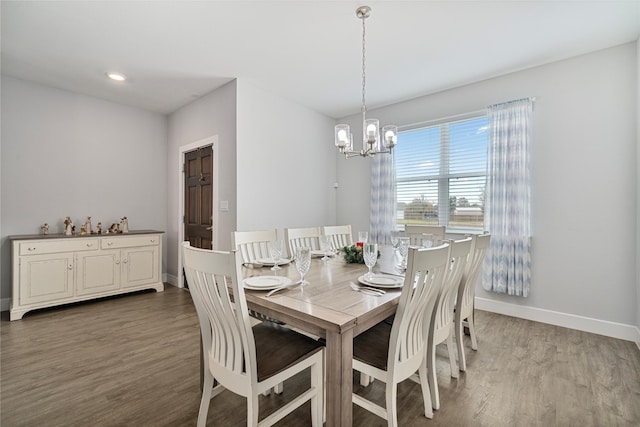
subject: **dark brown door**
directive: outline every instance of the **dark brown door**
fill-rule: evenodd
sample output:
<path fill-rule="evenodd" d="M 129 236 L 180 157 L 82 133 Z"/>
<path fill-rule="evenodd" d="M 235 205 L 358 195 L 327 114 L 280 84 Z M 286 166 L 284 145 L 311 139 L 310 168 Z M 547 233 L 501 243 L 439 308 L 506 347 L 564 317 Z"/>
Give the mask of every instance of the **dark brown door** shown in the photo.
<path fill-rule="evenodd" d="M 212 213 L 213 195 L 213 154 L 212 145 L 205 146 L 184 154 L 184 163 L 185 183 L 184 230 L 185 240 L 189 241 L 192 246 L 205 249 L 213 249 L 212 245 L 213 233 L 212 227 L 213 221 Z"/>

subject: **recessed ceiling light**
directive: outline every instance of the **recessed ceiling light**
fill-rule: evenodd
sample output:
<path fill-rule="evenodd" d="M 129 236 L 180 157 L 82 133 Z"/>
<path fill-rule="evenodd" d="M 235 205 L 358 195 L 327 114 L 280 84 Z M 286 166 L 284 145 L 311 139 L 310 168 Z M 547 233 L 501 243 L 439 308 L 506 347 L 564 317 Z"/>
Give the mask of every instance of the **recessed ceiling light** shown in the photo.
<path fill-rule="evenodd" d="M 117 81 L 125 81 L 126 79 L 126 78 L 123 74 L 112 72 L 108 72 L 107 75 L 110 79 Z"/>

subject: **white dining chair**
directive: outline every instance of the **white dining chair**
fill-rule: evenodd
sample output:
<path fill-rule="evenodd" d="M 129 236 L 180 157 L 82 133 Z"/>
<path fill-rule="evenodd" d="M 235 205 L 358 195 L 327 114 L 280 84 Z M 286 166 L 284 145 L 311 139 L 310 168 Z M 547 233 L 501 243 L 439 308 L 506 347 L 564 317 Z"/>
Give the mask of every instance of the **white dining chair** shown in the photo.
<path fill-rule="evenodd" d="M 256 263 L 259 259 L 270 258 L 270 242 L 278 239 L 278 232 L 277 228 L 272 230 L 250 231 L 238 231 L 232 232 L 232 247 L 236 249 L 241 255 L 243 263 Z"/>
<path fill-rule="evenodd" d="M 321 427 L 323 423 L 323 381 L 324 349 L 317 341 L 270 322 L 263 322 L 251 327 L 244 290 L 240 283 L 242 259 L 237 252 L 222 252 L 193 248 L 185 241 L 182 248 L 183 264 L 200 324 L 201 335 L 204 352 L 204 378 L 201 403 L 197 423 L 199 427 L 205 427 L 211 399 L 225 389 L 247 398 L 247 426 L 271 426 L 307 401 L 311 401 L 311 418 L 313 426 Z M 304 371 L 310 367 L 311 380 L 309 388 L 282 407 L 258 422 L 260 395 L 287 379 Z"/>
<path fill-rule="evenodd" d="M 427 379 L 426 366 L 423 362 L 427 343 L 427 330 L 437 296 L 443 284 L 449 259 L 449 245 L 445 243 L 439 247 L 429 248 L 409 248 L 408 264 L 402 290 L 393 322 L 383 321 L 354 338 L 353 345 L 353 369 L 379 380 L 385 382 L 385 408 L 355 393 L 353 395 L 353 403 L 387 420 L 388 426 L 397 426 L 397 384 L 409 378 L 418 370 L 426 418 L 432 418 L 433 414 L 430 389 Z"/>
<path fill-rule="evenodd" d="M 450 248 L 449 261 L 443 285 L 436 299 L 435 307 L 433 311 L 429 329 L 426 355 L 425 360 L 429 383 L 433 389 L 431 394 L 433 409 L 439 409 L 440 405 L 436 371 L 436 346 L 441 343 L 446 342 L 452 378 L 458 378 L 458 370 L 455 357 L 453 336 L 454 328 L 454 303 L 460 281 L 464 272 L 471 247 L 472 241 L 471 236 L 460 240 L 449 240 Z"/>
<path fill-rule="evenodd" d="M 466 371 L 466 361 L 463 343 L 464 327 L 468 328 L 471 340 L 471 348 L 477 351 L 477 339 L 474 321 L 474 310 L 475 288 L 477 279 L 482 268 L 483 263 L 490 241 L 490 233 L 479 235 L 473 235 L 471 248 L 467 264 L 458 288 L 456 301 L 454 325 L 460 371 Z"/>
<path fill-rule="evenodd" d="M 233 231 L 231 236 L 232 242 L 232 246 L 241 255 L 243 264 L 260 264 L 259 260 L 267 258 L 271 258 L 270 251 L 270 242 L 278 239 L 278 229 L 271 230 L 249 231 Z M 254 325 L 258 321 L 268 321 L 283 325 L 283 323 L 253 310 L 249 310 Z M 278 394 L 282 394 L 284 389 L 283 383 L 275 385 L 273 391 Z M 266 390 L 265 395 L 270 393 Z"/>
<path fill-rule="evenodd" d="M 353 239 L 352 234 L 351 225 L 343 225 L 339 226 L 323 226 L 321 231 L 322 235 L 331 236 L 332 247 L 336 250 L 340 248 L 353 245 Z"/>
<path fill-rule="evenodd" d="M 301 247 L 308 247 L 312 250 L 319 250 L 320 248 L 319 240 L 320 234 L 320 227 L 309 227 L 305 228 L 285 228 L 285 239 L 289 252 L 289 257 L 293 258 L 296 252 L 296 248 Z"/>
<path fill-rule="evenodd" d="M 422 242 L 422 234 L 431 234 L 437 240 L 441 242 L 445 239 L 445 226 L 428 225 L 414 224 L 406 224 L 405 227 L 404 234 L 406 237 L 410 237 L 410 245 L 421 246 Z"/>

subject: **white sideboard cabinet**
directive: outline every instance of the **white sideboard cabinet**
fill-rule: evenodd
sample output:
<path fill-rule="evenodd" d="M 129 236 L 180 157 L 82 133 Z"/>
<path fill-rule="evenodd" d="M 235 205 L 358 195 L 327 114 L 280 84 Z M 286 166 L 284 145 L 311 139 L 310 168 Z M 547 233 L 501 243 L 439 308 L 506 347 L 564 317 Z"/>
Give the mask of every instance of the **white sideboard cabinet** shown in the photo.
<path fill-rule="evenodd" d="M 122 234 L 91 235 L 85 236 L 41 235 L 9 236 L 12 247 L 12 300 L 10 308 L 10 320 L 18 320 L 27 312 L 31 310 L 145 289 L 154 289 L 159 292 L 165 290 L 162 281 L 162 232 L 151 230 L 140 230 Z"/>

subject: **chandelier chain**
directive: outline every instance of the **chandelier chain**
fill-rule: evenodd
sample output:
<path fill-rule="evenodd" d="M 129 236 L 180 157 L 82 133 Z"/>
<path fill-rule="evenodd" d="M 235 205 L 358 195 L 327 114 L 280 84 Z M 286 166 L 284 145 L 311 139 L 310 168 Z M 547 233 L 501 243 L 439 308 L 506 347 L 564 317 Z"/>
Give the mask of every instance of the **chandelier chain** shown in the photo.
<path fill-rule="evenodd" d="M 361 112 L 362 110 L 363 122 L 366 118 L 366 104 L 365 100 L 366 94 L 366 57 L 365 34 L 366 36 L 365 22 L 366 16 L 363 16 L 362 19 L 362 105 Z"/>

